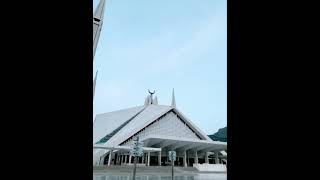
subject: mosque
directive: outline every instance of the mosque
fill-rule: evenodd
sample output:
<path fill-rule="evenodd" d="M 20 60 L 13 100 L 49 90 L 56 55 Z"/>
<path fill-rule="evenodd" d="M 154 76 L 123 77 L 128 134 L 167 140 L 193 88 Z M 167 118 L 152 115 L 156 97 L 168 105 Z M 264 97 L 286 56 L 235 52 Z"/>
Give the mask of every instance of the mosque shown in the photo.
<path fill-rule="evenodd" d="M 107 166 L 122 165 L 132 165 L 133 161 L 133 157 L 129 153 L 132 147 L 133 140 L 138 136 L 143 145 L 143 156 L 139 158 L 138 165 L 145 166 L 165 166 L 170 164 L 168 156 L 168 151 L 176 151 L 177 155 L 175 166 L 187 167 L 192 166 L 200 169 L 211 170 L 222 166 L 226 171 L 227 155 L 227 142 L 214 141 L 191 122 L 176 106 L 174 91 L 172 93 L 172 100 L 171 105 L 159 105 L 157 97 L 153 97 L 155 92 L 149 92 L 143 105 L 133 107 L 125 109 L 96 115 L 93 126 L 93 166 L 103 165 Z M 105 2 L 105 0 L 101 0 L 94 14 L 93 23 L 93 52 L 95 53 L 102 26 Z M 93 82 L 93 98 L 94 96 L 97 76 L 97 72 Z"/>
<path fill-rule="evenodd" d="M 226 164 L 227 160 L 227 142 L 214 141 L 191 122 L 176 106 L 175 96 L 173 90 L 171 105 L 159 105 L 157 97 L 153 97 L 153 92 L 148 91 L 151 93 L 147 96 L 143 105 L 121 110 L 100 114 L 97 115 L 94 122 L 93 131 L 94 148 L 93 161 L 93 165 L 132 165 L 133 159 L 129 152 L 134 139 L 138 136 L 144 145 L 143 148 L 144 155 L 138 161 L 140 165 L 151 166 L 165 166 L 170 164 L 168 157 L 168 151 L 177 151 L 177 159 L 174 165 L 185 167 L 201 164 Z"/>

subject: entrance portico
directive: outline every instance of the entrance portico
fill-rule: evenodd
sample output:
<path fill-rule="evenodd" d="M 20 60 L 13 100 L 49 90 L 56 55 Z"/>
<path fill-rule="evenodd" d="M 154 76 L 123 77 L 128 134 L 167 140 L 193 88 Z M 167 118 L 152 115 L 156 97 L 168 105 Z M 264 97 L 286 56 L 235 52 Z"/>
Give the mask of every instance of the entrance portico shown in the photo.
<path fill-rule="evenodd" d="M 138 164 L 143 164 L 147 166 L 154 165 L 160 166 L 163 165 L 169 165 L 170 163 L 167 157 L 169 151 L 173 150 L 177 152 L 177 160 L 175 165 L 186 167 L 195 164 L 199 164 L 205 163 L 209 164 L 209 156 L 213 155 L 214 157 L 212 162 L 216 164 L 220 164 L 219 157 L 219 152 L 227 149 L 227 144 L 223 142 L 219 142 L 202 140 L 191 140 L 186 138 L 182 138 L 163 136 L 152 136 L 145 138 L 141 138 L 141 141 L 145 143 L 143 148 L 144 156 L 139 158 Z M 108 158 L 108 165 L 110 166 L 112 162 L 113 157 L 117 156 L 118 160 L 114 165 L 129 165 L 133 164 L 133 159 L 130 155 L 131 146 L 120 146 L 110 147 L 102 145 L 95 145 L 94 148 L 99 149 L 104 149 L 108 150 L 105 157 Z M 226 154 L 222 157 L 226 158 Z"/>
<path fill-rule="evenodd" d="M 161 151 L 164 157 L 167 157 L 167 152 L 172 150 L 177 152 L 177 164 L 180 164 L 185 167 L 194 165 L 193 163 L 197 164 L 201 162 L 202 163 L 209 163 L 209 156 L 215 152 L 223 151 L 227 149 L 227 143 L 221 142 L 202 140 L 193 140 L 186 138 L 182 138 L 172 137 L 160 135 L 153 135 L 145 138 L 141 138 L 141 141 L 143 141 L 145 146 L 150 147 L 157 148 L 161 148 Z M 189 163 L 191 158 L 192 160 L 193 164 Z M 162 163 L 160 164 L 166 164 L 166 162 Z M 178 161 L 181 160 L 181 162 Z M 217 163 L 219 162 L 214 162 Z"/>

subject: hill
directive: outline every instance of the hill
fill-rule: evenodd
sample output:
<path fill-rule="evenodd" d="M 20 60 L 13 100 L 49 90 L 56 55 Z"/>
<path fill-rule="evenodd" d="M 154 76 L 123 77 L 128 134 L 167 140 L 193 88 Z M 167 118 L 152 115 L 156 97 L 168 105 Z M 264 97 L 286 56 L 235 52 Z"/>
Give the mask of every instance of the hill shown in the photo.
<path fill-rule="evenodd" d="M 219 129 L 218 132 L 215 133 L 211 135 L 208 135 L 212 140 L 216 141 L 227 142 L 227 127 L 226 127 Z"/>

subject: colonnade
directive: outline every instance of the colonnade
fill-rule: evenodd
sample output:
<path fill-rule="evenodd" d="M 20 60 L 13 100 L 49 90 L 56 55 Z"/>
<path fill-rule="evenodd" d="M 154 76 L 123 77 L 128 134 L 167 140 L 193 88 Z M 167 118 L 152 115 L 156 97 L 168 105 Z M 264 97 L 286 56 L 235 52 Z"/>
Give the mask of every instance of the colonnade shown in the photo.
<path fill-rule="evenodd" d="M 116 157 L 113 164 L 118 165 L 123 165 L 125 164 L 130 165 L 132 164 L 134 160 L 132 156 L 127 153 L 120 153 L 114 152 L 110 150 L 108 154 L 107 153 L 108 158 L 108 162 L 107 164 L 109 167 L 112 163 L 112 157 Z M 190 162 L 190 158 L 192 158 L 194 164 L 198 164 L 199 162 L 199 156 L 198 151 L 192 151 L 188 153 L 188 151 L 184 150 L 182 154 L 182 165 L 183 167 L 192 166 Z M 138 164 L 145 164 L 146 166 L 150 166 L 150 152 L 145 152 L 138 160 Z M 162 158 L 161 160 L 162 155 L 163 155 L 161 151 L 160 151 L 156 153 L 158 157 L 158 161 L 157 165 L 160 166 L 162 165 Z M 220 162 L 218 154 L 218 152 L 215 152 L 214 155 L 213 163 L 215 164 L 219 164 Z M 209 152 L 205 152 L 204 154 L 204 158 L 205 162 L 209 164 L 209 157 L 210 153 Z M 179 157 L 181 158 L 181 156 L 177 156 L 177 162 Z M 193 157 L 190 157 L 190 153 L 191 155 Z M 200 154 L 203 155 L 203 154 L 204 153 Z M 181 160 L 180 163 L 181 165 Z"/>

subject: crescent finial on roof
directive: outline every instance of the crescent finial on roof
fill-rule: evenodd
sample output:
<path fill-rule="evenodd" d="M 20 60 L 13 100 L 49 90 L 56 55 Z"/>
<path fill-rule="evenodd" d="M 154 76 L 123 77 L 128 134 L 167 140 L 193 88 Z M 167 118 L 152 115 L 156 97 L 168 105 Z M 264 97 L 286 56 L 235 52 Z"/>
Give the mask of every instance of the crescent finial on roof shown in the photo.
<path fill-rule="evenodd" d="M 155 93 L 155 89 L 152 93 L 148 88 L 148 92 L 152 95 Z"/>

